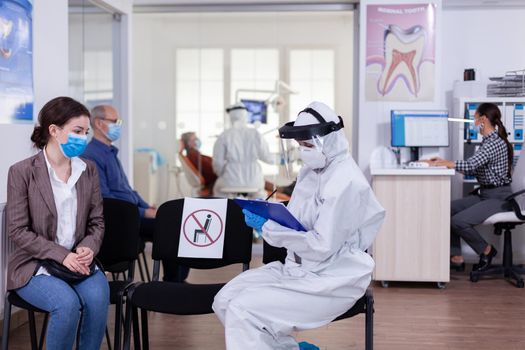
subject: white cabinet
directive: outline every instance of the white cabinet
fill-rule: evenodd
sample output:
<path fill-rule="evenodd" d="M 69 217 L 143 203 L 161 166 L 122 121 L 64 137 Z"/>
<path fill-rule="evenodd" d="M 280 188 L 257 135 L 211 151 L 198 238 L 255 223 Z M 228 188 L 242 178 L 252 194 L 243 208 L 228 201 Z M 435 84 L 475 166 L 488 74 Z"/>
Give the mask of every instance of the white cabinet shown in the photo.
<path fill-rule="evenodd" d="M 379 201 L 386 211 L 385 220 L 375 239 L 372 250 L 372 254 L 376 263 L 373 275 L 373 279 L 383 283 L 391 281 L 419 281 L 445 283 L 449 281 L 450 231 L 450 179 L 454 174 L 454 170 L 450 169 L 372 169 L 372 183 L 374 192 Z"/>

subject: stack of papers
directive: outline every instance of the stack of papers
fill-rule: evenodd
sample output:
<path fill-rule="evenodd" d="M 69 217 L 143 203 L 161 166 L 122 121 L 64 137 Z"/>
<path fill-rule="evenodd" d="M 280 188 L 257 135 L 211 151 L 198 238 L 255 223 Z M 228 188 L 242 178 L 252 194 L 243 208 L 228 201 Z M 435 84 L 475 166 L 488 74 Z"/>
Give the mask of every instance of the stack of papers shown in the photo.
<path fill-rule="evenodd" d="M 520 97 L 525 96 L 525 69 L 520 71 L 516 71 L 508 72 L 502 77 L 490 77 L 489 79 L 495 83 L 487 84 L 487 96 L 492 97 Z"/>

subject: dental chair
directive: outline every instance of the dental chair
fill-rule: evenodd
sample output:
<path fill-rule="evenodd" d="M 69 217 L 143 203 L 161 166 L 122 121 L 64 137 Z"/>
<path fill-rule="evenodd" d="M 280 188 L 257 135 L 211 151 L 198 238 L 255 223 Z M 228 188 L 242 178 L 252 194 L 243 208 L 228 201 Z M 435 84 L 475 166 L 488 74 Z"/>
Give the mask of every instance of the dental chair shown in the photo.
<path fill-rule="evenodd" d="M 181 164 L 182 169 L 185 176 L 192 189 L 192 197 L 207 197 L 211 195 L 210 190 L 205 187 L 205 180 L 203 176 L 193 164 L 187 156 L 183 154 L 182 142 L 178 153 L 178 157 Z"/>
<path fill-rule="evenodd" d="M 513 262 L 512 236 L 512 230 L 525 223 L 525 185 L 525 156 L 521 156 L 513 170 L 511 188 L 513 193 L 505 199 L 513 211 L 501 212 L 493 215 L 484 221 L 483 225 L 494 225 L 494 234 L 499 236 L 504 235 L 503 261 L 502 265 L 495 265 L 484 271 L 472 271 L 470 275 L 470 280 L 477 283 L 481 277 L 491 275 L 501 275 L 505 278 L 516 281 L 516 287 L 520 288 L 524 288 L 525 284 L 520 274 L 525 274 L 525 270 L 522 266 L 514 265 Z"/>

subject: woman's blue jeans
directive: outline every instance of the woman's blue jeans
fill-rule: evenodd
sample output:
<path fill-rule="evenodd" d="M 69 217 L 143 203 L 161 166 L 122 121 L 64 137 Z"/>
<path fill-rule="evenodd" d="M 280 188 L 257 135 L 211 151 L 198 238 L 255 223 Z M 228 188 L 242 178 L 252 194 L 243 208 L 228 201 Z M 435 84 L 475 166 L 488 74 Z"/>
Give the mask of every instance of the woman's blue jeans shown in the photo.
<path fill-rule="evenodd" d="M 74 346 L 79 322 L 80 322 L 79 345 L 79 350 L 91 350 L 100 349 L 105 332 L 109 300 L 109 288 L 107 280 L 104 274 L 99 269 L 95 274 L 78 283 L 71 285 L 56 277 L 44 275 L 33 276 L 25 286 L 16 290 L 19 296 L 36 307 L 49 312 L 50 316 L 46 338 L 46 348 L 57 350 L 71 350 Z"/>

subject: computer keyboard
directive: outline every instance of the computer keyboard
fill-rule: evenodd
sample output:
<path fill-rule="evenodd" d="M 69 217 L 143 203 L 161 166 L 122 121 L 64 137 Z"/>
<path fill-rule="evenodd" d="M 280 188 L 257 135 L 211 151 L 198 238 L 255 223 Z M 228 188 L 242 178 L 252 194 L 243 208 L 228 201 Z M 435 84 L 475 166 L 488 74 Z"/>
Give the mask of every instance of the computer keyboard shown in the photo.
<path fill-rule="evenodd" d="M 412 161 L 406 165 L 406 168 L 426 168 L 430 167 L 430 164 L 426 162 L 422 162 Z"/>
<path fill-rule="evenodd" d="M 425 162 L 411 161 L 413 162 L 408 162 L 407 164 L 402 167 L 405 169 L 433 169 L 431 170 L 438 169 L 447 169 L 447 167 L 445 166 L 431 166 L 429 163 Z"/>

